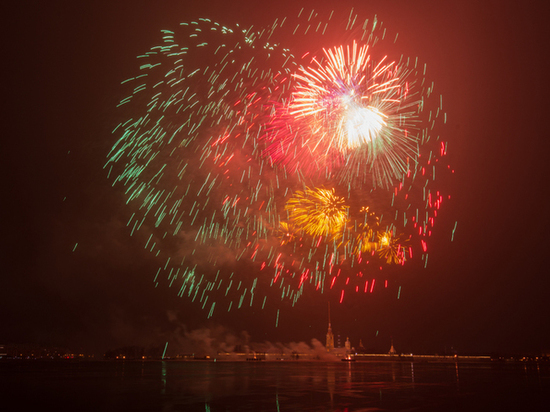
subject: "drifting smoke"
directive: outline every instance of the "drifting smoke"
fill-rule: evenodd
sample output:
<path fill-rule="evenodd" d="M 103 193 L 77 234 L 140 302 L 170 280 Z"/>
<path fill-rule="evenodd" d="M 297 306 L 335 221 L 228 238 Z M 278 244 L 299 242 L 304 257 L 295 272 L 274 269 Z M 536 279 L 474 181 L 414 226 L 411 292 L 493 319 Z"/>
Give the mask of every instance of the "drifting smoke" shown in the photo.
<path fill-rule="evenodd" d="M 170 349 L 168 353 L 193 354 L 198 357 L 210 356 L 215 357 L 220 354 L 224 354 L 226 358 L 237 358 L 239 354 L 251 354 L 260 353 L 283 358 L 292 354 L 307 355 L 307 359 L 316 359 L 328 361 L 339 360 L 337 356 L 327 353 L 325 346 L 318 340 L 313 338 L 309 344 L 305 342 L 273 343 L 268 341 L 260 342 L 252 342 L 250 334 L 246 331 L 236 333 L 221 325 L 216 325 L 206 328 L 200 328 L 189 331 L 185 325 L 179 321 L 177 315 L 171 311 L 167 311 L 168 319 L 176 326 L 168 340 Z"/>

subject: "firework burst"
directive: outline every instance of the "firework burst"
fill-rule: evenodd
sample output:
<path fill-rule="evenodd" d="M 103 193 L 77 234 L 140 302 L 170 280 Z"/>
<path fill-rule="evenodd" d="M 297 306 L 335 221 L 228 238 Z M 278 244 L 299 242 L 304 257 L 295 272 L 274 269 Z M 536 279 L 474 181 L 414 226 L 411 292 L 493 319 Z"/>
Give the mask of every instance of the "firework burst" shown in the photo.
<path fill-rule="evenodd" d="M 344 203 L 344 199 L 335 195 L 334 190 L 322 189 L 317 188 L 313 189 L 306 188 L 306 191 L 297 191 L 287 202 L 285 208 L 289 213 L 289 217 L 296 227 L 308 234 L 312 236 L 317 236 L 340 237 L 347 220 L 347 207 Z"/>
<path fill-rule="evenodd" d="M 355 15 L 344 32 L 357 34 L 358 41 L 314 53 L 300 48 L 313 42 L 342 37 L 341 29 L 313 11 L 293 19 L 276 20 L 271 26 L 259 29 L 225 26 L 206 19 L 181 24 L 176 31 L 164 30 L 162 43 L 139 57 L 140 73 L 123 84 L 131 90 L 119 105 L 126 118 L 115 129 L 116 140 L 105 164 L 114 186 L 120 188 L 131 210 L 127 225 L 132 235 L 143 240 L 144 249 L 160 262 L 154 278 L 155 287 L 164 283 L 209 311 L 211 317 L 218 303 L 228 310 L 246 304 L 263 306 L 276 287 L 278 299 L 294 302 L 308 289 L 323 291 L 342 287 L 366 290 L 365 277 L 374 261 L 377 266 L 402 264 L 412 256 L 412 246 L 403 247 L 404 241 L 413 244 L 427 260 L 427 239 L 444 196 L 432 188 L 437 162 L 446 150 L 445 144 L 431 141 L 428 132 L 441 110 L 427 110 L 425 101 L 432 93 L 414 64 L 403 57 L 391 59 L 372 52 L 381 44 L 381 23 L 375 19 L 355 26 Z"/>
<path fill-rule="evenodd" d="M 408 79 L 411 72 L 405 65 L 387 61 L 387 55 L 376 62 L 369 53 L 369 44 L 359 47 L 355 41 L 350 45 L 325 50 L 322 61 L 313 56 L 308 66 L 301 66 L 298 73 L 293 74 L 295 89 L 288 104 L 281 108 L 279 118 L 274 120 L 275 126 L 270 137 L 273 141 L 267 151 L 275 161 L 310 174 L 324 173 L 340 183 L 347 181 L 360 186 L 367 183 L 386 188 L 401 180 L 418 163 L 419 147 L 419 114 L 422 108 L 418 93 L 414 92 L 414 82 Z M 299 156 L 290 149 L 298 147 Z M 280 135 L 289 132 L 290 136 Z M 281 122 L 290 125 L 285 127 Z"/>
<path fill-rule="evenodd" d="M 377 249 L 379 253 L 380 258 L 384 259 L 388 264 L 392 263 L 403 264 L 406 258 L 405 251 L 402 244 L 399 243 L 399 237 L 394 236 L 392 231 L 378 233 Z"/>

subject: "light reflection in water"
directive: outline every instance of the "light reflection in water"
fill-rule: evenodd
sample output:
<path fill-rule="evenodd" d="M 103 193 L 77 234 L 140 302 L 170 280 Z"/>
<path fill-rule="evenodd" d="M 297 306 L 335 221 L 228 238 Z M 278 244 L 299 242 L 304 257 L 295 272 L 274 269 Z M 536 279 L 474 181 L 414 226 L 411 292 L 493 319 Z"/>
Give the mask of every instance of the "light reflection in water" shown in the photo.
<path fill-rule="evenodd" d="M 459 378 L 459 371 L 458 362 L 455 362 L 456 380 L 456 387 L 458 393 L 460 391 Z"/>
<path fill-rule="evenodd" d="M 161 392 L 164 396 L 166 393 L 166 386 L 167 382 L 166 377 L 166 369 L 167 365 L 166 361 L 161 361 L 161 368 L 162 366 L 161 372 L 161 376 L 162 388 Z"/>
<path fill-rule="evenodd" d="M 164 410 L 187 410 L 190 405 L 198 406 L 200 401 L 200 410 L 214 411 L 268 410 L 277 412 L 290 410 L 311 411 L 324 410 L 331 411 L 342 410 L 344 404 L 350 411 L 354 408 L 376 408 L 380 410 L 398 410 L 412 399 L 431 405 L 448 402 L 458 396 L 469 396 L 472 381 L 492 371 L 490 365 L 483 367 L 453 363 L 405 362 L 308 362 L 293 361 L 281 362 L 162 362 L 160 370 L 162 399 L 172 405 Z M 461 393 L 459 385 L 466 370 L 467 391 Z M 532 367 L 532 374 L 537 374 L 538 368 Z M 524 368 L 520 366 L 519 371 L 525 372 Z M 489 377 L 483 382 L 490 382 Z"/>
<path fill-rule="evenodd" d="M 550 362 L 455 362 L 414 362 L 406 361 L 334 363 L 324 362 L 179 362 L 170 360 L 139 362 L 60 362 L 4 363 L 0 365 L 0 385 L 9 398 L 18 400 L 19 410 L 41 410 L 44 398 L 56 403 L 58 412 L 84 410 L 176 411 L 244 412 L 249 411 L 316 411 L 373 410 L 384 411 L 407 410 L 508 410 L 511 404 L 517 406 L 516 410 L 548 410 L 547 395 L 550 391 Z"/>
<path fill-rule="evenodd" d="M 333 364 L 328 364 L 327 371 L 327 385 L 330 396 L 330 400 L 331 406 L 333 405 L 336 380 L 335 375 L 335 365 Z"/>

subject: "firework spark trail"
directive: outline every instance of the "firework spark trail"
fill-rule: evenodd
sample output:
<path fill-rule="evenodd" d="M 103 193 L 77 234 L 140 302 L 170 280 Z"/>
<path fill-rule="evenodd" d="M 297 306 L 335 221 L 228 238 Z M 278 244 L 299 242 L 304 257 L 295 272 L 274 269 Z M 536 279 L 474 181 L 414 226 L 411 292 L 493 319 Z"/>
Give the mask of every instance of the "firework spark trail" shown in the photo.
<path fill-rule="evenodd" d="M 434 148 L 429 132 L 443 108 L 426 109 L 434 85 L 427 86 L 416 67 L 401 57 L 397 63 L 385 57 L 372 57 L 380 44 L 381 23 L 375 19 L 358 28 L 352 24 L 346 30 L 360 39 L 344 46 L 328 48 L 318 55 L 300 49 L 314 40 L 338 38 L 342 30 L 313 11 L 296 19 L 277 20 L 269 27 L 260 29 L 223 26 L 207 19 L 181 24 L 176 31 L 163 30 L 163 42 L 138 58 L 140 74 L 122 83 L 132 91 L 118 106 L 128 117 L 113 130 L 118 139 L 108 156 L 106 167 L 114 178 L 113 185 L 121 188 L 133 212 L 127 224 L 133 236 L 142 237 L 145 249 L 159 260 L 159 269 L 154 277 L 155 285 L 167 284 L 208 311 L 209 318 L 220 306 L 229 309 L 266 303 L 266 296 L 278 295 L 294 304 L 307 288 L 325 291 L 334 288 L 368 289 L 362 274 L 370 268 L 411 260 L 414 246 L 427 263 L 427 242 L 444 195 L 433 189 L 437 161 L 447 152 L 444 146 Z M 317 206 L 328 205 L 323 214 Z M 253 298 L 264 293 L 264 299 Z"/>

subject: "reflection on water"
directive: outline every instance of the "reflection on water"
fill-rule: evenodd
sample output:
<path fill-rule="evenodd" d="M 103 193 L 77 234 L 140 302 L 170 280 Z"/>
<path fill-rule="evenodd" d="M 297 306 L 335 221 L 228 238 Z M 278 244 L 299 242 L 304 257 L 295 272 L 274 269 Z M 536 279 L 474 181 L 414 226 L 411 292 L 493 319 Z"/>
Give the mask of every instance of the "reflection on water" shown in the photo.
<path fill-rule="evenodd" d="M 408 362 L 203 362 L 150 361 L 146 362 L 33 362 L 0 363 L 0 386 L 7 395 L 18 401 L 16 410 L 41 409 L 49 402 L 56 405 L 56 410 L 93 411 L 97 410 L 172 411 L 348 411 L 441 410 L 511 410 L 546 410 L 550 385 L 550 377 L 547 364 L 528 365 L 480 363 L 476 364 Z"/>

